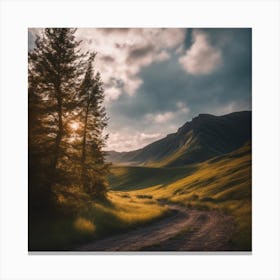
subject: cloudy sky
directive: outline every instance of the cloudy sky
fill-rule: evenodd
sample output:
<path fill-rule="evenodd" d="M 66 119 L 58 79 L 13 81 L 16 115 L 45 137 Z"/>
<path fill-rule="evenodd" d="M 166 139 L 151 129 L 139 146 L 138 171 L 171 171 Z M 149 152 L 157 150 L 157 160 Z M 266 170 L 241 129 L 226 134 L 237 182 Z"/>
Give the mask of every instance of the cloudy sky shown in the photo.
<path fill-rule="evenodd" d="M 110 119 L 108 128 L 109 136 L 107 150 L 126 151 L 137 149 L 165 136 L 170 133 L 176 132 L 179 127 L 200 113 L 206 113 L 221 115 L 240 110 L 251 110 L 251 76 L 252 72 L 251 63 L 251 29 L 200 29 L 196 28 L 180 29 L 142 29 L 138 28 L 128 29 L 100 29 L 88 28 L 77 30 L 76 35 L 78 40 L 83 40 L 82 49 L 98 52 L 94 68 L 100 72 L 104 83 L 106 101 L 105 106 Z M 39 30 L 29 29 L 29 49 L 34 48 L 34 36 Z"/>

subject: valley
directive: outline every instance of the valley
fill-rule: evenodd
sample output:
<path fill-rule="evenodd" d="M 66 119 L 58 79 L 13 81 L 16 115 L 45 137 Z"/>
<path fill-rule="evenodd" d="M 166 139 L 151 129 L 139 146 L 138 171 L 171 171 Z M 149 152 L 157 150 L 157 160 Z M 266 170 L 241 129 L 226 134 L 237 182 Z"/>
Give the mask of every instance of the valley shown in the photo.
<path fill-rule="evenodd" d="M 49 251 L 57 250 L 68 251 L 152 251 L 252 251 L 252 181 L 251 112 L 238 112 L 219 117 L 203 115 L 186 124 L 172 136 L 168 136 L 139 150 L 125 153 L 108 153 L 112 160 L 108 174 L 108 190 L 105 198 L 92 200 L 77 188 L 69 189 L 67 195 L 60 194 L 58 199 L 67 212 L 50 218 L 36 221 L 36 230 L 31 230 L 29 248 L 35 251 L 39 249 Z M 76 216 L 66 214 L 78 205 L 84 205 Z"/>
<path fill-rule="evenodd" d="M 226 127 L 220 128 L 216 126 L 214 144 L 205 146 L 206 140 L 198 145 L 199 140 L 186 140 L 186 136 L 193 130 L 187 129 L 183 138 L 189 143 L 195 141 L 198 152 L 192 154 L 193 158 L 184 162 L 186 155 L 191 156 L 187 148 L 184 154 L 175 151 L 167 157 L 163 157 L 156 163 L 154 159 L 161 156 L 152 155 L 153 161 L 146 158 L 145 162 L 134 165 L 137 156 L 131 157 L 132 152 L 122 154 L 122 163 L 119 156 L 118 161 L 111 166 L 109 176 L 110 191 L 108 193 L 108 200 L 110 204 L 105 212 L 111 211 L 119 220 L 119 225 L 109 227 L 106 234 L 86 244 L 81 244 L 77 248 L 82 251 L 210 251 L 251 251 L 251 245 L 251 153 L 250 114 L 246 113 L 247 124 L 242 123 L 244 127 L 248 126 L 249 130 L 231 140 L 226 150 L 226 144 L 218 151 L 214 146 L 225 141 L 225 135 L 229 132 Z M 202 161 L 200 157 L 194 157 L 205 150 L 212 151 L 215 155 Z M 187 144 L 183 142 L 177 148 L 180 152 Z M 243 118 L 236 113 L 237 119 L 245 122 Z M 208 127 L 204 119 L 201 127 Z M 138 156 L 145 151 L 147 146 L 141 152 L 137 151 Z M 235 122 L 230 115 L 231 125 Z M 222 137 L 217 137 L 218 130 Z M 120 225 L 128 225 L 119 229 Z M 235 128 L 235 133 L 239 128 Z"/>

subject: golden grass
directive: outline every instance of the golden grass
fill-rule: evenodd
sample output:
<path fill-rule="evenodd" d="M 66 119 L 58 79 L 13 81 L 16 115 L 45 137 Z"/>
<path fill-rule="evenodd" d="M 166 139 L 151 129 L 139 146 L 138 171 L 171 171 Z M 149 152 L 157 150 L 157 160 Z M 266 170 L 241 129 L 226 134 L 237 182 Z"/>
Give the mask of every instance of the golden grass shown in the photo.
<path fill-rule="evenodd" d="M 169 213 L 168 207 L 159 204 L 159 200 L 165 199 L 174 203 L 178 203 L 187 207 L 196 207 L 202 209 L 214 209 L 226 212 L 234 217 L 236 225 L 236 231 L 231 239 L 233 250 L 251 250 L 251 154 L 250 145 L 234 153 L 196 165 L 177 168 L 141 168 L 118 167 L 113 169 L 114 176 L 119 177 L 117 182 L 120 186 L 123 180 L 126 184 L 131 182 L 131 186 L 125 191 L 118 191 L 110 190 L 107 194 L 107 199 L 92 201 L 80 192 L 78 188 L 67 189 L 67 193 L 63 194 L 59 198 L 60 203 L 70 208 L 86 205 L 77 217 L 62 218 L 45 222 L 34 230 L 34 234 L 30 238 L 29 248 L 42 249 L 71 249 L 79 243 L 125 231 L 151 222 Z M 133 190 L 133 181 L 137 187 Z"/>
<path fill-rule="evenodd" d="M 233 153 L 215 160 L 210 160 L 197 165 L 197 167 L 192 173 L 188 173 L 185 177 L 168 184 L 158 184 L 147 188 L 128 192 L 131 198 L 135 199 L 138 195 L 149 195 L 153 197 L 153 200 L 164 199 L 175 203 L 179 203 L 188 207 L 195 207 L 207 210 L 210 209 L 221 210 L 233 216 L 236 224 L 236 231 L 232 239 L 233 247 L 237 250 L 251 250 L 251 157 L 251 152 L 250 144 Z"/>
<path fill-rule="evenodd" d="M 92 213 L 93 217 L 96 215 L 100 215 L 108 218 L 114 221 L 118 221 L 118 224 L 112 223 L 114 224 L 110 225 L 116 228 L 131 227 L 151 221 L 160 217 L 167 213 L 168 207 L 157 204 L 149 199 L 145 199 L 134 197 L 132 198 L 129 194 L 124 192 L 120 192 L 110 191 L 107 195 L 107 201 L 104 203 L 103 201 L 99 202 L 94 202 L 92 205 Z M 110 223 L 110 221 L 107 222 Z"/>
<path fill-rule="evenodd" d="M 69 215 L 53 218 L 39 222 L 33 223 L 33 227 L 30 231 L 29 240 L 29 250 L 67 250 L 72 249 L 80 244 L 120 232 L 124 232 L 135 227 L 142 226 L 169 213 L 168 207 L 159 205 L 151 199 L 144 198 L 131 197 L 128 193 L 109 191 L 106 200 L 88 201 L 79 213 L 74 216 Z M 61 204 L 76 207 L 72 200 L 63 198 Z M 80 204 L 81 202 L 75 202 Z"/>
<path fill-rule="evenodd" d="M 229 157 L 213 163 L 209 162 L 201 163 L 195 171 L 187 176 L 172 183 L 152 186 L 143 190 L 137 190 L 129 192 L 131 196 L 145 193 L 147 195 L 151 195 L 157 199 L 167 199 L 176 202 L 188 203 L 194 195 L 198 196 L 198 199 L 209 198 L 219 201 L 242 199 L 250 199 L 251 193 L 251 156 L 249 154 L 245 156 L 233 158 Z"/>
<path fill-rule="evenodd" d="M 89 233 L 94 233 L 95 229 L 95 226 L 93 222 L 87 219 L 80 217 L 78 217 L 74 222 L 74 227 L 79 231 Z"/>

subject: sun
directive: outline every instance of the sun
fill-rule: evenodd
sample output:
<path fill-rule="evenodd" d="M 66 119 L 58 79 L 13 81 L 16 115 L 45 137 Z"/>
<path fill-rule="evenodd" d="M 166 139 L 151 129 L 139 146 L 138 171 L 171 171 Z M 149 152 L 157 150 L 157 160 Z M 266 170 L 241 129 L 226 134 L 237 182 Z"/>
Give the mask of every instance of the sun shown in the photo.
<path fill-rule="evenodd" d="M 70 123 L 70 127 L 72 131 L 77 131 L 79 129 L 80 125 L 78 122 L 76 122 L 74 121 Z"/>

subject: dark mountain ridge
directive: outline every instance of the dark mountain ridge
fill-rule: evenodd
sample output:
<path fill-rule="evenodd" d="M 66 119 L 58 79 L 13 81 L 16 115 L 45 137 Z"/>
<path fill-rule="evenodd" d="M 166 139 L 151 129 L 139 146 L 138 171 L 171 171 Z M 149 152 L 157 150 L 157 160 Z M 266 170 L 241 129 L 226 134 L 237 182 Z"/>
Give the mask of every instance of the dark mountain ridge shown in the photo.
<path fill-rule="evenodd" d="M 252 132 L 252 115 L 251 111 L 240 111 L 221 116 L 216 116 L 208 114 L 201 114 L 187 122 L 174 133 L 167 135 L 167 136 L 140 149 L 128 152 L 119 152 L 111 151 L 107 152 L 107 161 L 115 163 L 119 163 L 133 165 L 171 166 L 178 166 L 201 162 L 213 157 L 222 155 L 233 151 L 241 147 L 246 143 L 251 142 Z"/>

